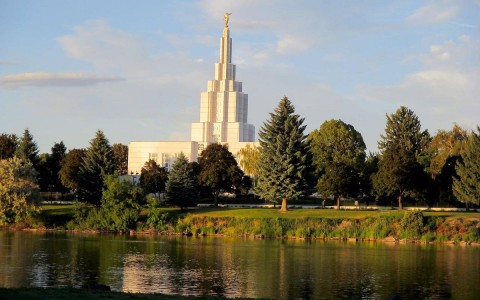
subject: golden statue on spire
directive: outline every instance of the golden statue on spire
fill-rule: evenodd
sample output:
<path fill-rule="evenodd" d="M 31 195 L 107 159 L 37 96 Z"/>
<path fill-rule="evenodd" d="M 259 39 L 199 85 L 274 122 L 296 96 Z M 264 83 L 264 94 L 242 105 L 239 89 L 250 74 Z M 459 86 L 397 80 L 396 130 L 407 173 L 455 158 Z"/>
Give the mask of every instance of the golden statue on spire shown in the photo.
<path fill-rule="evenodd" d="M 225 23 L 225 27 L 228 27 L 229 17 L 232 13 L 225 12 L 224 17 Z"/>

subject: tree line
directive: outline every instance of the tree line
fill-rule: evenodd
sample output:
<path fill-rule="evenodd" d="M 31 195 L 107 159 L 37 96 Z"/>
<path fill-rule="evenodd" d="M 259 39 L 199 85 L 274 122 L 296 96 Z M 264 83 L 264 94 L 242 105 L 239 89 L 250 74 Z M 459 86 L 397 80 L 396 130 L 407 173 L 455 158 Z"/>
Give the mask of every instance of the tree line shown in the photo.
<path fill-rule="evenodd" d="M 420 121 L 413 111 L 403 105 L 391 114 L 387 114 L 385 131 L 378 143 L 379 152 L 366 154 L 366 147 L 361 134 L 351 125 L 339 120 L 328 120 L 308 135 L 304 134 L 303 118 L 295 114 L 293 103 L 285 96 L 259 131 L 260 148 L 256 149 L 246 149 L 240 156 L 257 162 L 244 163 L 257 181 L 256 192 L 260 197 L 274 201 L 283 200 L 282 209 L 286 209 L 286 200 L 295 199 L 315 192 L 322 197 L 333 197 L 338 208 L 342 198 L 349 197 L 363 201 L 389 201 L 395 198 L 399 209 L 403 209 L 405 199 L 424 202 L 430 206 L 437 202 L 453 204 L 458 201 L 462 202 L 467 206 L 480 204 L 480 129 L 470 132 L 455 124 L 451 131 L 440 130 L 432 137 L 427 130 L 422 130 Z"/>
<path fill-rule="evenodd" d="M 287 200 L 293 200 L 316 193 L 323 198 L 332 197 L 339 208 L 342 199 L 349 197 L 365 201 L 389 201 L 394 198 L 401 210 L 405 200 L 421 200 L 432 206 L 435 202 L 449 203 L 462 202 L 468 205 L 480 203 L 480 128 L 471 132 L 456 125 L 450 131 L 440 130 L 432 137 L 427 130 L 422 130 L 420 121 L 413 111 L 403 106 L 393 113 L 387 114 L 385 131 L 378 143 L 379 152 L 366 154 L 366 147 L 361 134 L 351 125 L 339 120 L 328 120 L 309 134 L 305 134 L 304 118 L 295 113 L 294 104 L 284 96 L 259 131 L 259 147 L 247 146 L 237 154 L 240 167 L 227 145 L 213 144 L 204 149 L 197 162 L 189 162 L 183 154 L 179 156 L 169 172 L 152 160 L 146 162 L 141 171 L 139 185 L 117 177 L 127 175 L 128 146 L 120 144 L 111 145 L 101 130 L 97 131 L 88 148 L 67 150 L 63 142 L 55 143 L 50 153 L 39 154 L 38 146 L 27 128 L 19 139 L 15 134 L 0 134 L 0 198 L 1 204 L 0 223 L 10 223 L 17 218 L 28 216 L 28 210 L 23 211 L 18 207 L 26 207 L 36 199 L 39 191 L 48 192 L 72 193 L 81 202 L 88 203 L 98 208 L 104 206 L 123 190 L 125 199 L 134 199 L 135 205 L 146 205 L 146 194 L 165 194 L 164 200 L 169 204 L 186 207 L 196 204 L 200 194 L 211 195 L 216 206 L 220 193 L 246 194 L 251 188 L 256 196 L 274 203 L 282 203 L 282 210 L 286 210 Z M 25 189 L 18 185 L 19 179 L 25 183 Z M 152 210 L 159 205 L 151 202 Z"/>

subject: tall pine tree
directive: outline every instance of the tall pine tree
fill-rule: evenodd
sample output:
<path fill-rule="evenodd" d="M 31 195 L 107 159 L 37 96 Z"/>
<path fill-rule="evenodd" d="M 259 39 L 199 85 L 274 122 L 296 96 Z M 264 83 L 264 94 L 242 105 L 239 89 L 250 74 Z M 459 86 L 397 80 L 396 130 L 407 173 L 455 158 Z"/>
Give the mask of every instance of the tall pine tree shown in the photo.
<path fill-rule="evenodd" d="M 102 131 L 98 130 L 96 133 L 96 137 L 90 141 L 90 146 L 86 151 L 82 164 L 80 167 L 80 180 L 79 184 L 80 194 L 84 199 L 86 201 L 96 205 L 100 204 L 100 200 L 102 195 L 102 189 L 104 184 L 104 180 L 107 175 L 114 173 L 114 160 L 112 150 L 108 140 Z"/>
<path fill-rule="evenodd" d="M 36 170 L 40 161 L 39 150 L 37 144 L 34 140 L 32 135 L 30 133 L 28 127 L 24 132 L 23 136 L 19 140 L 15 153 L 16 157 L 25 162 L 30 162 Z"/>
<path fill-rule="evenodd" d="M 422 166 L 419 161 L 425 151 L 430 139 L 428 131 L 421 131 L 421 125 L 419 120 L 413 111 L 403 106 L 401 106 L 395 113 L 387 116 L 387 120 L 385 132 L 378 144 L 381 151 L 378 172 L 372 176 L 373 186 L 378 196 L 384 195 L 396 197 L 398 202 L 398 208 L 403 210 L 403 198 L 406 196 L 414 196 L 426 189 L 427 181 L 427 176 Z"/>
<path fill-rule="evenodd" d="M 173 165 L 171 170 L 168 175 L 168 180 L 166 186 L 165 192 L 166 199 L 168 203 L 183 208 L 196 205 L 199 197 L 199 191 L 198 180 L 192 166 L 188 161 L 186 157 L 183 153 L 180 153 Z"/>
<path fill-rule="evenodd" d="M 453 194 L 458 200 L 466 204 L 467 210 L 469 203 L 479 205 L 480 203 L 480 127 L 477 127 L 478 134 L 474 132 L 470 135 L 466 148 L 461 155 L 463 161 L 458 161 L 455 167 L 458 177 L 453 179 Z"/>
<path fill-rule="evenodd" d="M 255 193 L 263 199 L 276 203 L 281 199 L 282 203 L 281 211 L 287 211 L 287 200 L 296 199 L 304 195 L 310 191 L 309 179 L 311 179 L 312 163 L 312 156 L 310 151 L 308 142 L 304 133 L 306 126 L 302 125 L 304 120 L 298 114 L 294 114 L 295 110 L 290 100 L 285 96 L 280 102 L 277 108 L 270 115 L 270 119 L 265 122 L 259 132 L 260 152 L 258 160 L 258 183 L 255 189 Z"/>

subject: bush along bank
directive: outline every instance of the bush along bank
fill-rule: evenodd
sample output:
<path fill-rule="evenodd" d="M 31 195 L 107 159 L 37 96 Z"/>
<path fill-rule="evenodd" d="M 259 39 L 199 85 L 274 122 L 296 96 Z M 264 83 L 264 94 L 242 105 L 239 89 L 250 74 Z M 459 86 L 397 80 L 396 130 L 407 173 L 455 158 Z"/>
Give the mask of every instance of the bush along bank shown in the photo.
<path fill-rule="evenodd" d="M 308 217 L 295 219 L 285 218 L 208 217 L 189 214 L 183 217 L 169 219 L 167 215 L 157 218 L 158 222 L 150 222 L 150 232 L 169 234 L 177 234 L 203 236 L 217 235 L 268 238 L 315 239 L 349 239 L 370 241 L 388 239 L 395 241 L 418 242 L 455 242 L 480 243 L 480 218 L 446 217 L 424 216 L 420 211 L 407 211 L 401 217 L 391 216 L 368 217 L 361 219 L 332 219 Z"/>

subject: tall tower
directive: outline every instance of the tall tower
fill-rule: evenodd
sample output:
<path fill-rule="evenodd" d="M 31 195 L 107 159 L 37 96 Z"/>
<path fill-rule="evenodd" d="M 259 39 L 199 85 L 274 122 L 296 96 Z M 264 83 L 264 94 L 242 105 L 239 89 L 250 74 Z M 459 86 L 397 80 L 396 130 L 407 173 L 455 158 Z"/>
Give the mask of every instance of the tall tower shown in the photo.
<path fill-rule="evenodd" d="M 242 92 L 242 82 L 236 81 L 236 66 L 231 63 L 232 51 L 232 42 L 228 25 L 229 14 L 225 14 L 225 25 L 220 43 L 220 53 L 219 62 L 215 64 L 215 75 L 214 80 L 209 80 L 207 86 L 207 91 L 201 93 L 200 108 L 200 122 L 192 123 L 191 140 L 199 143 L 199 152 L 210 143 L 227 143 L 231 144 L 241 142 L 253 142 L 255 137 L 255 127 L 247 123 L 248 109 L 248 95 Z"/>

